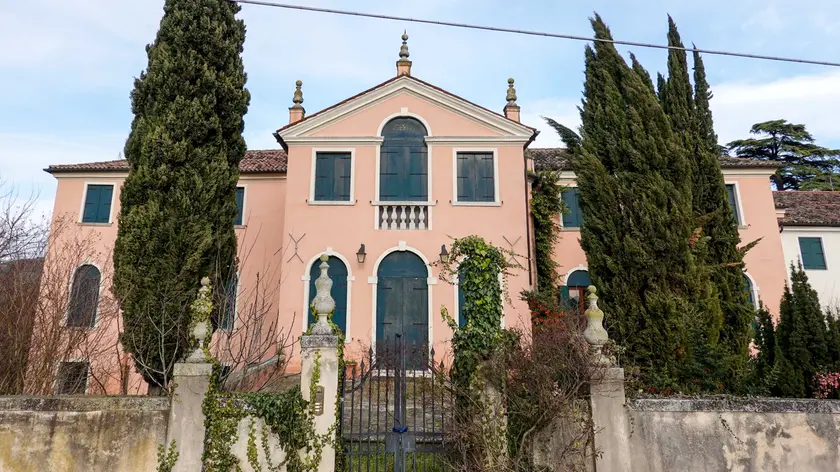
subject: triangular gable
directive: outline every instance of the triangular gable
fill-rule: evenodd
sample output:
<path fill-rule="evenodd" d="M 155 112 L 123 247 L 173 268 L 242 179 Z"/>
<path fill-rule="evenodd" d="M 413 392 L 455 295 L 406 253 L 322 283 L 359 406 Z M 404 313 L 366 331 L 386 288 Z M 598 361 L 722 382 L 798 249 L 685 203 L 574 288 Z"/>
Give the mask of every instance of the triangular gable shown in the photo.
<path fill-rule="evenodd" d="M 509 119 L 503 115 L 482 107 L 426 82 L 411 76 L 404 75 L 392 78 L 384 82 L 295 123 L 287 125 L 279 129 L 276 134 L 280 139 L 294 138 L 307 136 L 348 116 L 359 110 L 380 102 L 403 92 L 407 92 L 425 99 L 436 105 L 489 128 L 503 136 L 520 137 L 525 141 L 530 141 L 535 137 L 536 129 Z"/>

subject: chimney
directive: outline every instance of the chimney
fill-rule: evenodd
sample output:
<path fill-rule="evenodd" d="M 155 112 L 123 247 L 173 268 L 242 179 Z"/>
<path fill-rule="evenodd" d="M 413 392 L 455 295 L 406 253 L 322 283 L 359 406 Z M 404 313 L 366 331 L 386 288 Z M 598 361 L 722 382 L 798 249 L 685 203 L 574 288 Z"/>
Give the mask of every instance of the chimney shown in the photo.
<path fill-rule="evenodd" d="M 516 103 L 517 98 L 516 91 L 514 87 L 514 79 L 509 77 L 508 82 L 508 88 L 506 97 L 507 103 L 504 109 L 504 113 L 507 118 L 516 122 L 520 122 L 520 107 Z"/>
<path fill-rule="evenodd" d="M 400 58 L 396 63 L 397 67 L 397 76 L 404 76 L 402 75 L 410 76 L 412 62 L 408 60 L 409 54 L 407 43 L 408 37 L 405 30 L 401 37 L 402 39 L 402 43 L 399 54 Z"/>
<path fill-rule="evenodd" d="M 302 81 L 297 79 L 296 84 L 296 89 L 293 96 L 293 101 L 294 105 L 289 108 L 289 125 L 300 121 L 304 119 L 305 115 L 305 110 L 302 105 L 303 101 L 303 96 L 301 88 L 302 86 Z"/>

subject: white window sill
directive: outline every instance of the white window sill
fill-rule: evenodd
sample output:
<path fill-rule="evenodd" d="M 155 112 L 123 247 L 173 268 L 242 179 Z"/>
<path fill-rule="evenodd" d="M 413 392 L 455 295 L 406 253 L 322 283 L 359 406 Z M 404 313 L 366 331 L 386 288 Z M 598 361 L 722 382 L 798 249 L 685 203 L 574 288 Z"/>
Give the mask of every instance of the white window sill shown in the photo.
<path fill-rule="evenodd" d="M 745 225 L 739 224 L 738 227 L 739 230 L 745 230 L 750 228 L 750 226 L 749 225 Z"/>
<path fill-rule="evenodd" d="M 561 231 L 568 232 L 578 232 L 582 229 L 579 227 L 560 227 Z"/>
<path fill-rule="evenodd" d="M 452 206 L 478 207 L 499 207 L 503 204 L 500 202 L 460 202 L 454 201 L 451 202 Z"/>
<path fill-rule="evenodd" d="M 77 225 L 82 226 L 104 227 L 109 227 L 113 225 L 113 222 L 103 223 L 97 223 L 81 222 L 77 222 Z"/>
<path fill-rule="evenodd" d="M 311 206 L 354 206 L 358 200 L 342 201 L 323 201 L 307 200 L 307 204 Z"/>
<path fill-rule="evenodd" d="M 247 225 L 241 224 L 237 225 L 236 223 L 234 226 L 234 229 L 246 229 L 247 227 Z"/>
<path fill-rule="evenodd" d="M 436 206 L 437 201 L 371 201 L 371 206 Z"/>

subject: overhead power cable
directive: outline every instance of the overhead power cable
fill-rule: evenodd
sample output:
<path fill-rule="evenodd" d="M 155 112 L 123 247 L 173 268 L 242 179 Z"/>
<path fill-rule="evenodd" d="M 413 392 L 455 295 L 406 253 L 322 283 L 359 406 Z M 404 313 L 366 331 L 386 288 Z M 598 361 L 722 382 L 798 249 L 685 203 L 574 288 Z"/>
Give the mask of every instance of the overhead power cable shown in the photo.
<path fill-rule="evenodd" d="M 509 33 L 584 41 L 596 41 L 629 46 L 660 49 L 672 49 L 707 54 L 796 63 L 840 67 L 840 63 L 833 62 L 741 53 L 736 52 L 671 46 L 630 41 L 612 40 L 594 38 L 564 34 L 537 31 L 478 25 L 416 18 L 400 17 L 396 16 L 322 8 L 257 0 L 226 0 L 232 3 L 248 4 L 296 10 L 379 19 L 446 26 L 460 28 Z"/>

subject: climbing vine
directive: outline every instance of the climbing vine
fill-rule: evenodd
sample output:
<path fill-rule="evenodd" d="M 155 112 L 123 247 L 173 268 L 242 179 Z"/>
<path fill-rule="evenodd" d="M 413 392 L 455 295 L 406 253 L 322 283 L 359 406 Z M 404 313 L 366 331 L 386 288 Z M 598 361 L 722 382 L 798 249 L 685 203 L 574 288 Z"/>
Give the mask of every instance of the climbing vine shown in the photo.
<path fill-rule="evenodd" d="M 442 315 L 447 323 L 454 331 L 452 342 L 455 353 L 453 369 L 453 380 L 467 387 L 481 362 L 489 358 L 491 354 L 505 339 L 505 332 L 501 329 L 502 303 L 508 296 L 503 289 L 503 280 L 511 266 L 505 251 L 486 242 L 483 238 L 475 235 L 457 239 L 453 242 L 447 262 L 441 264 L 440 277 L 446 281 L 457 280 L 460 275 L 459 290 L 463 295 L 464 303 L 462 308 L 466 315 L 466 324 L 460 327 L 443 307 Z"/>
<path fill-rule="evenodd" d="M 559 196 L 565 188 L 559 183 L 560 177 L 559 172 L 551 170 L 542 170 L 531 174 L 533 181 L 531 195 L 531 212 L 534 223 L 535 253 L 538 287 L 539 291 L 553 292 L 557 284 L 557 263 L 552 257 L 553 249 L 559 237 L 559 226 L 555 218 L 568 211 Z"/>
<path fill-rule="evenodd" d="M 336 420 L 326 433 L 318 434 L 315 429 L 315 410 L 316 396 L 322 373 L 320 352 L 316 352 L 310 381 L 308 398 L 304 399 L 300 387 L 296 386 L 282 393 L 256 392 L 239 393 L 225 392 L 221 389 L 221 364 L 206 351 L 208 360 L 213 366 L 209 388 L 202 405 L 205 418 L 205 446 L 202 458 L 205 472 L 238 472 L 242 470 L 238 458 L 231 452 L 231 446 L 236 443 L 239 423 L 245 418 L 249 419 L 246 455 L 249 465 L 256 472 L 285 470 L 289 472 L 315 472 L 321 462 L 325 445 L 332 443 L 338 448 L 337 425 L 339 420 L 338 395 L 336 399 Z M 338 375 L 344 375 L 344 336 L 329 314 L 328 320 L 337 339 Z M 274 465 L 271 455 L 270 437 L 274 436 L 285 453 L 284 461 Z M 258 431 L 256 419 L 261 419 L 264 424 Z M 265 462 L 265 468 L 260 462 L 260 449 Z M 306 334 L 310 334 L 311 326 Z"/>
<path fill-rule="evenodd" d="M 175 441 L 171 441 L 168 448 L 164 445 L 158 445 L 157 460 L 158 463 L 156 472 L 172 472 L 179 456 Z"/>

